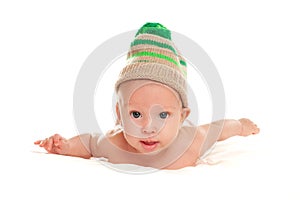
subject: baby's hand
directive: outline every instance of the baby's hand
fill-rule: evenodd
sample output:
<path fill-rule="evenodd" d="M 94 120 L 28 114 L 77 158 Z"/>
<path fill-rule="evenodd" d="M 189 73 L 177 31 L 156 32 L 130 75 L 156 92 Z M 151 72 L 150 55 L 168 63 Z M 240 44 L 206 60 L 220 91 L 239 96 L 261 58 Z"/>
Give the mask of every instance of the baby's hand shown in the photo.
<path fill-rule="evenodd" d="M 43 140 L 38 140 L 34 142 L 35 145 L 39 145 L 39 146 L 44 148 L 48 153 L 58 154 L 62 154 L 62 155 L 66 154 L 69 147 L 69 145 L 68 140 L 67 140 L 58 134 L 54 134 L 54 135 L 50 137 Z"/>
<path fill-rule="evenodd" d="M 240 134 L 238 135 L 242 136 L 246 136 L 254 134 L 258 134 L 260 130 L 257 126 L 257 125 L 252 122 L 251 120 L 244 118 L 240 119 L 239 118 L 239 122 L 240 122 L 242 126 L 242 130 Z"/>

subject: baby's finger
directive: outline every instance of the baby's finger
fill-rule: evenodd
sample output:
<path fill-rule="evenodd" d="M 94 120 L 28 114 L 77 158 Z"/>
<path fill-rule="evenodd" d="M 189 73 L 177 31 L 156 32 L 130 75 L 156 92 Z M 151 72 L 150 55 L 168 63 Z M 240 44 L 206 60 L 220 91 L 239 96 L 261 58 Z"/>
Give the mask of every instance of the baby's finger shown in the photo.
<path fill-rule="evenodd" d="M 53 137 L 53 142 L 54 146 L 59 146 L 60 145 L 60 141 L 62 137 L 58 134 L 55 134 Z"/>
<path fill-rule="evenodd" d="M 43 140 L 38 140 L 34 142 L 35 145 L 39 145 Z"/>
<path fill-rule="evenodd" d="M 46 138 L 41 144 L 41 145 L 39 146 L 44 147 L 45 150 L 49 152 L 51 152 L 52 147 L 52 143 L 50 148 L 50 138 Z"/>
<path fill-rule="evenodd" d="M 52 150 L 53 142 L 53 137 L 50 137 L 47 142 L 48 142 L 47 151 L 51 151 Z"/>
<path fill-rule="evenodd" d="M 47 143 L 48 138 L 47 138 L 43 140 L 42 140 L 39 145 L 41 147 L 45 147 L 45 146 Z"/>
<path fill-rule="evenodd" d="M 258 134 L 260 132 L 260 128 L 257 128 L 256 130 L 256 134 Z"/>
<path fill-rule="evenodd" d="M 259 128 L 255 127 L 252 132 L 253 136 L 254 135 L 259 133 Z"/>

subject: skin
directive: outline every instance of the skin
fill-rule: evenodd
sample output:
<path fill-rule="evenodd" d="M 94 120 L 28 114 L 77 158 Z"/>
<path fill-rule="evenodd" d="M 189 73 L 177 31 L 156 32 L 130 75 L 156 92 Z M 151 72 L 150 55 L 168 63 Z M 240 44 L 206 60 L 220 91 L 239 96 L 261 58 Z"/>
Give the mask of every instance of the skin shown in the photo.
<path fill-rule="evenodd" d="M 190 133 L 181 133 L 182 135 L 178 133 L 182 123 L 188 116 L 190 112 L 190 108 L 183 108 L 178 94 L 170 88 L 164 85 L 152 82 L 144 85 L 128 95 L 123 88 L 130 88 L 122 84 L 119 90 L 118 95 L 120 99 L 116 106 L 116 111 L 118 118 L 118 122 L 122 124 L 122 119 L 120 110 L 125 110 L 133 122 L 138 125 L 146 136 L 142 137 L 138 137 L 130 132 L 121 132 L 106 138 L 109 142 L 123 151 L 138 154 L 151 154 L 157 155 L 156 159 L 158 160 L 162 157 L 171 156 L 170 152 L 179 148 L 176 146 L 185 138 L 190 137 Z M 234 136 L 246 136 L 259 133 L 259 128 L 249 119 L 244 118 L 237 120 L 227 119 L 195 127 L 191 143 L 175 161 L 163 167 L 165 169 L 177 169 L 189 166 L 194 166 L 198 158 L 217 141 L 221 141 Z M 85 147 L 84 143 L 90 139 L 90 134 L 84 134 L 67 139 L 58 134 L 57 134 L 43 140 L 38 140 L 33 143 L 43 148 L 49 153 L 88 158 L 92 157 L 91 153 Z M 159 105 L 163 114 L 157 113 L 158 117 L 163 116 L 163 125 L 159 130 L 149 127 L 151 120 L 149 112 L 154 105 Z M 109 160 L 116 163 L 123 154 L 117 153 L 109 157 L 110 149 L 107 149 Z M 127 163 L 133 162 L 134 158 L 128 157 Z M 148 166 L 141 161 L 141 162 L 137 164 Z M 152 142 L 156 144 L 151 146 Z"/>

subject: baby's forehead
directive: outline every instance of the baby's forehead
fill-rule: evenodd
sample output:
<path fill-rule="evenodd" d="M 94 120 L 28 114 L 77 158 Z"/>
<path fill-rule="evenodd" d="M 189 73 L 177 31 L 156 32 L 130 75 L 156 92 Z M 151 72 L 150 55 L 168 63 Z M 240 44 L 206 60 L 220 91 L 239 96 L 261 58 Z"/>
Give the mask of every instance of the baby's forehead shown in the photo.
<path fill-rule="evenodd" d="M 138 93 L 145 92 L 145 91 L 151 93 L 159 92 L 159 95 L 163 96 L 167 94 L 167 92 L 170 96 L 170 92 L 176 99 L 176 101 L 180 101 L 181 103 L 180 99 L 179 94 L 173 89 L 168 86 L 158 82 L 149 80 L 143 80 L 135 80 L 127 81 L 121 84 L 117 93 L 118 99 L 124 102 L 122 103 L 128 103 L 130 99 Z M 147 95 L 147 92 L 143 94 Z"/>

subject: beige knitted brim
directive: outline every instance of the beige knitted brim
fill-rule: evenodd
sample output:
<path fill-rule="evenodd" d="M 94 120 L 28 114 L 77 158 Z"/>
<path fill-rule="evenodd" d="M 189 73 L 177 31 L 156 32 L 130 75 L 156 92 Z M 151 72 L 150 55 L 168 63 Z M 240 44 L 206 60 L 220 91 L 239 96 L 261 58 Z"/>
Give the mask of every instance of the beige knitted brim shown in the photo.
<path fill-rule="evenodd" d="M 127 65 L 121 72 L 118 80 L 115 85 L 116 92 L 117 91 L 118 91 L 120 84 L 121 84 L 126 81 L 144 79 L 150 80 L 162 83 L 168 86 L 176 91 L 179 95 L 181 99 L 184 108 L 188 107 L 188 103 L 186 93 L 187 95 L 187 89 L 186 80 L 184 76 L 177 70 L 163 64 L 155 63 L 132 63 L 134 64 Z"/>

